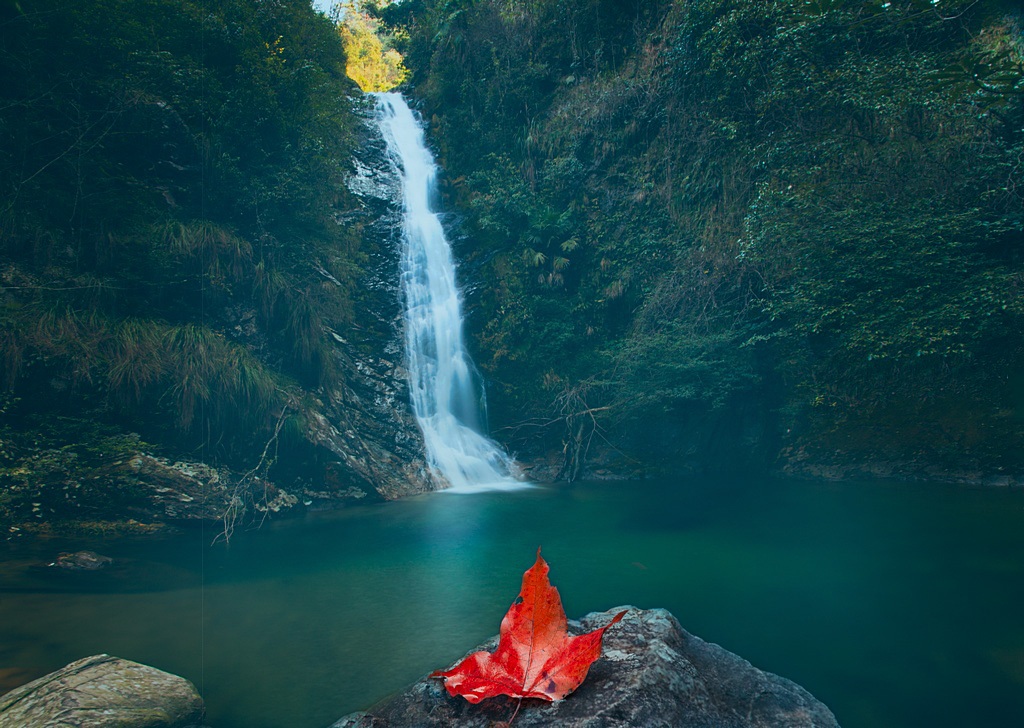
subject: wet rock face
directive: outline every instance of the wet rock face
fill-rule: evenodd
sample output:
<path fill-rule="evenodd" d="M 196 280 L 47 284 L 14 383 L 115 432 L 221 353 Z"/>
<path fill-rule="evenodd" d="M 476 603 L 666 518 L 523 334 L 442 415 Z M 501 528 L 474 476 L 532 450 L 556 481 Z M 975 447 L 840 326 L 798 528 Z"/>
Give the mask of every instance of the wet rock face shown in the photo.
<path fill-rule="evenodd" d="M 602 658 L 594 663 L 586 680 L 575 693 L 556 703 L 525 699 L 513 724 L 519 726 L 559 726 L 563 728 L 663 727 L 712 728 L 839 728 L 831 711 L 803 688 L 782 677 L 759 670 L 740 657 L 686 632 L 669 612 L 659 609 L 647 610 L 620 607 L 570 622 L 570 632 L 580 633 L 600 628 L 622 609 L 630 610 L 624 619 L 605 633 Z M 519 701 L 503 697 L 472 705 L 462 698 L 447 695 L 441 680 L 424 678 L 403 693 L 364 713 L 353 714 L 338 721 L 332 728 L 379 728 L 459 726 L 463 728 L 485 728 L 510 721 Z M 496 637 L 478 649 L 494 650 Z"/>
<path fill-rule="evenodd" d="M 96 655 L 75 662 L 0 697 L 0 728 L 28 728 L 34 726 L 72 726 L 79 728 L 198 728 L 203 721 L 205 710 L 202 700 L 191 683 L 183 678 L 137 663 L 106 655 Z"/>
<path fill-rule="evenodd" d="M 361 248 L 369 259 L 361 288 L 363 296 L 359 303 L 360 329 L 343 335 L 331 332 L 333 348 L 346 374 L 346 381 L 324 393 L 320 415 L 311 423 L 309 438 L 336 459 L 328 479 L 349 480 L 344 490 L 349 494 L 354 487 L 390 500 L 432 489 L 424 457 L 425 446 L 411 409 L 404 359 L 404 338 L 400 291 L 399 264 L 401 245 L 402 203 L 400 183 L 391 166 L 385 143 L 373 121 L 372 106 L 368 104 L 361 112 L 365 121 L 352 172 L 346 182 L 349 192 L 360 202 L 360 211 L 337 221 L 342 225 L 357 225 L 362 229 Z"/>

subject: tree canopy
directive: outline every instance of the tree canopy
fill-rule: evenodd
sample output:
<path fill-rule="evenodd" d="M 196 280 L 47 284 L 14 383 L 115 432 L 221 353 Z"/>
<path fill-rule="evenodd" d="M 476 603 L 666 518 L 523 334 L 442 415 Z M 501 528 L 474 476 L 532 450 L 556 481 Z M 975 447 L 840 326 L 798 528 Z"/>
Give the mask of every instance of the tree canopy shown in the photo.
<path fill-rule="evenodd" d="M 370 92 L 388 91 L 400 85 L 409 76 L 401 54 L 394 45 L 401 42 L 403 32 L 387 28 L 379 16 L 390 3 L 384 3 L 383 7 L 376 4 L 350 1 L 336 5 L 332 14 L 338 25 L 347 58 L 346 72 L 359 86 L 363 91 Z"/>

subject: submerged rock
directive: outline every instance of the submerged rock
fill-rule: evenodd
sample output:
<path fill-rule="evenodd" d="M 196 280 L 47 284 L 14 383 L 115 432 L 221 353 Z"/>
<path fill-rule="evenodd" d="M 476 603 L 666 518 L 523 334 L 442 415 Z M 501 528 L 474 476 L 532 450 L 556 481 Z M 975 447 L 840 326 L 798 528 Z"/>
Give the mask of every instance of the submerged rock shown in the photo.
<path fill-rule="evenodd" d="M 579 621 L 570 621 L 570 632 L 581 633 L 603 626 L 620 610 L 630 609 L 623 621 L 605 632 L 602 658 L 595 662 L 582 686 L 564 700 L 553 704 L 539 700 L 524 700 L 515 721 L 517 727 L 558 725 L 563 728 L 663 727 L 718 728 L 839 728 L 831 711 L 803 688 L 789 680 L 758 669 L 739 656 L 687 633 L 667 610 L 618 607 L 606 612 L 589 614 Z M 445 726 L 484 728 L 510 721 L 519 701 L 503 697 L 472 705 L 462 698 L 449 696 L 440 680 L 423 678 L 409 689 L 366 712 L 348 715 L 331 728 L 385 728 Z M 497 637 L 477 649 L 495 649 Z"/>
<path fill-rule="evenodd" d="M 114 561 L 109 557 L 98 554 L 95 552 L 86 550 L 72 553 L 61 553 L 54 562 L 53 566 L 64 569 L 79 571 L 93 571 L 103 569 Z"/>
<path fill-rule="evenodd" d="M 47 726 L 66 726 L 80 728 L 198 728 L 203 722 L 205 710 L 202 700 L 191 683 L 183 678 L 137 663 L 107 655 L 96 655 L 79 660 L 0 697 L 0 728 L 27 728 Z"/>

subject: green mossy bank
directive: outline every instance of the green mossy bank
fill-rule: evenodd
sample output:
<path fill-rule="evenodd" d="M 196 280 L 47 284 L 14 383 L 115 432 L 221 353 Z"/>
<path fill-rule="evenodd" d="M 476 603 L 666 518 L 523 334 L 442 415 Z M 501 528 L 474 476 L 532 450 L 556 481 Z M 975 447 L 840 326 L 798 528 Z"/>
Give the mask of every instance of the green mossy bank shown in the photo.
<path fill-rule="evenodd" d="M 675 466 L 704 471 L 765 467 L 814 476 L 889 475 L 1009 483 L 1024 469 L 1024 77 L 1020 18 L 1000 3 L 848 0 L 815 1 L 408 0 L 383 12 L 385 21 L 411 24 L 407 61 L 446 175 L 450 203 L 464 213 L 461 249 L 479 361 L 491 379 L 492 422 L 497 435 L 529 458 L 553 451 L 564 476 L 580 476 L 587 461 L 628 470 Z"/>
<path fill-rule="evenodd" d="M 346 59 L 336 27 L 302 0 L 195 2 L 188 0 L 84 0 L 70 4 L 48 0 L 21 0 L 0 5 L 0 351 L 0 523 L 27 525 L 73 521 L 102 529 L 107 521 L 226 517 L 226 525 L 294 505 L 369 495 L 391 497 L 425 487 L 415 473 L 420 452 L 401 389 L 400 356 L 391 351 L 399 305 L 393 288 L 367 285 L 369 257 L 388 259 L 390 240 L 368 230 L 383 213 L 351 193 L 344 182 L 367 145 L 366 101 L 345 74 Z"/>

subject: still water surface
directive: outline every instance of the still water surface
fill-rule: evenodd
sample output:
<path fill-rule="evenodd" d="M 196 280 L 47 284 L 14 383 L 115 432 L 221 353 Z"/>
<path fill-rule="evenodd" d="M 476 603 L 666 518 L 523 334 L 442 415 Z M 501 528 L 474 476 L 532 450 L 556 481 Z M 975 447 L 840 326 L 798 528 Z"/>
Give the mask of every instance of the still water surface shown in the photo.
<path fill-rule="evenodd" d="M 452 661 L 493 633 L 541 544 L 570 617 L 623 604 L 669 608 L 689 631 L 740 654 L 757 666 L 796 680 L 831 707 L 844 728 L 1021 725 L 1024 707 L 1024 492 L 933 485 L 681 480 L 668 482 L 592 483 L 465 496 L 438 494 L 266 524 L 260 532 L 238 533 L 229 547 L 208 545 L 213 535 L 198 530 L 155 540 L 11 542 L 0 548 L 0 692 L 82 657 L 103 651 L 186 676 L 201 689 L 213 728 L 321 728 Z M 108 573 L 68 574 L 32 565 L 58 552 L 89 547 L 120 560 Z"/>

